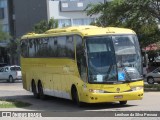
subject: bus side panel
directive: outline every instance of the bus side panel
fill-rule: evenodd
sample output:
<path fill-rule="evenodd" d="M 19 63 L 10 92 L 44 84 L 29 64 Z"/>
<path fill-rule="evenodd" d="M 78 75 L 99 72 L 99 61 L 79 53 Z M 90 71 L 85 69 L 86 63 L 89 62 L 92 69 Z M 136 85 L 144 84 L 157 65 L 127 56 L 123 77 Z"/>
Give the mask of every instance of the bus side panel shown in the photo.
<path fill-rule="evenodd" d="M 27 86 L 26 73 L 24 72 L 22 72 L 22 79 L 23 83 L 22 81 L 23 85 L 23 88 L 27 90 Z"/>
<path fill-rule="evenodd" d="M 29 91 L 31 90 L 31 88 L 30 81 L 31 83 L 30 76 L 30 71 L 28 70 L 28 66 L 26 64 L 22 64 L 22 78 L 23 84 L 23 88 Z"/>
<path fill-rule="evenodd" d="M 44 87 L 43 85 L 44 90 L 44 94 L 54 96 L 55 95 L 54 92 L 53 92 L 50 90 L 54 88 L 53 76 L 50 72 L 49 75 L 47 72 L 45 75 L 45 80 L 43 81 Z"/>
<path fill-rule="evenodd" d="M 70 87 L 70 83 L 69 80 L 70 82 L 69 78 L 70 80 L 70 75 L 65 74 L 63 76 L 62 74 L 61 85 L 62 90 L 61 88 L 62 92 L 62 97 L 67 99 L 71 99 L 70 92 L 68 89 Z"/>

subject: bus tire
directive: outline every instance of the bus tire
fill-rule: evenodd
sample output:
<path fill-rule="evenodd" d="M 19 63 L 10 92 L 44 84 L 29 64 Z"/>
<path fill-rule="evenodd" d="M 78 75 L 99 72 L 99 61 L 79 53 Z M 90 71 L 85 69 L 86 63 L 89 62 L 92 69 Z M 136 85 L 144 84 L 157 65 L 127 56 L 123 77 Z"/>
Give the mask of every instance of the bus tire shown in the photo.
<path fill-rule="evenodd" d="M 122 105 L 124 105 L 128 102 L 126 101 L 120 101 L 118 102 Z"/>
<path fill-rule="evenodd" d="M 34 79 L 31 84 L 32 88 L 33 95 L 35 98 L 39 98 L 39 94 L 38 94 L 36 85 Z"/>
<path fill-rule="evenodd" d="M 42 84 L 40 80 L 38 83 L 38 91 L 40 99 L 44 100 L 45 98 L 45 97 Z"/>
<path fill-rule="evenodd" d="M 78 91 L 77 90 L 75 86 L 73 86 L 71 90 L 72 97 L 73 103 L 77 105 L 78 107 L 82 107 L 84 104 L 84 103 L 79 101 Z"/>

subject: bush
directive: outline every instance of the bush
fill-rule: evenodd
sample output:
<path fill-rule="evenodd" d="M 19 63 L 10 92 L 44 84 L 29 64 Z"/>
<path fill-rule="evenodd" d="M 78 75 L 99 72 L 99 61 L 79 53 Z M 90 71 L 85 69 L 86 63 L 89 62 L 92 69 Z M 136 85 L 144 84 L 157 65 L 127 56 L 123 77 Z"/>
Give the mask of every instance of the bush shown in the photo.
<path fill-rule="evenodd" d="M 160 91 L 160 84 L 152 84 L 154 85 L 149 84 L 145 84 L 144 86 L 144 90 L 147 91 Z"/>

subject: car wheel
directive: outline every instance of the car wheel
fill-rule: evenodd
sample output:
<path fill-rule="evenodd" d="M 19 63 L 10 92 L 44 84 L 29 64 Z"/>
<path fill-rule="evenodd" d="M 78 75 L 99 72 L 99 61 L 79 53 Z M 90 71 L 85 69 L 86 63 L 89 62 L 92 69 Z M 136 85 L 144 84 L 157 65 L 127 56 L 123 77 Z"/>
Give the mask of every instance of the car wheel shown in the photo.
<path fill-rule="evenodd" d="M 14 83 L 15 81 L 12 76 L 9 76 L 9 78 L 8 82 L 9 82 L 12 83 L 10 82 Z"/>
<path fill-rule="evenodd" d="M 155 82 L 153 77 L 148 77 L 147 80 L 148 84 L 154 84 Z"/>

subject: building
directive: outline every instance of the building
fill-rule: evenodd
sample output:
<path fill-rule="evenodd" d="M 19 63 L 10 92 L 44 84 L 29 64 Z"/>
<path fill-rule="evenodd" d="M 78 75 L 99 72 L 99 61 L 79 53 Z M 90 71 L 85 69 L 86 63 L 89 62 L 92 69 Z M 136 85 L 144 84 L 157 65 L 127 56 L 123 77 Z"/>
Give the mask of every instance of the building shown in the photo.
<path fill-rule="evenodd" d="M 59 27 L 68 26 L 85 25 L 87 25 L 91 23 L 91 22 L 95 22 L 97 16 L 93 16 L 91 17 L 86 15 L 86 13 L 84 11 L 88 4 L 92 3 L 93 4 L 99 3 L 100 2 L 104 3 L 104 0 L 62 0 L 48 0 L 48 19 L 53 18 L 58 20 L 59 26 Z"/>
<path fill-rule="evenodd" d="M 96 16 L 91 17 L 87 16 L 84 10 L 89 3 L 93 3 L 104 2 L 104 0 L 8 0 L 9 4 L 9 11 L 10 15 L 9 19 L 10 29 L 11 35 L 15 37 L 16 38 L 22 36 L 22 35 L 32 31 L 34 25 L 42 20 L 48 20 L 52 18 L 57 19 L 59 24 L 59 27 L 65 26 L 82 25 L 87 25 L 96 20 Z"/>
<path fill-rule="evenodd" d="M 46 0 L 8 0 L 9 4 L 9 12 L 10 16 L 9 18 L 10 30 L 11 34 L 14 38 L 18 38 L 22 36 L 22 35 L 32 31 L 33 30 L 33 26 L 37 23 L 42 20 L 48 20 L 47 13 L 47 4 Z"/>
<path fill-rule="evenodd" d="M 1 29 L 5 32 L 10 33 L 9 28 L 9 20 L 8 17 L 9 19 L 8 10 L 8 1 L 6 0 L 0 0 L 0 25 Z M 8 63 L 9 61 L 7 51 L 6 49 L 7 45 L 7 41 L 3 40 L 1 40 L 0 43 L 0 63 Z"/>
<path fill-rule="evenodd" d="M 14 39 L 19 38 L 23 35 L 29 32 L 32 32 L 33 30 L 34 25 L 38 23 L 43 20 L 45 20 L 49 21 L 49 19 L 53 18 L 57 20 L 58 20 L 59 26 L 59 27 L 66 26 L 87 25 L 96 20 L 97 16 L 93 16 L 91 17 L 86 15 L 85 11 L 84 10 L 90 2 L 91 3 L 95 4 L 100 2 L 104 3 L 106 1 L 104 0 L 0 0 L 0 23 L 2 27 L 3 31 L 9 33 L 12 37 Z M 1 41 L 0 44 L 0 62 L 6 62 L 11 61 L 8 63 L 12 63 L 12 60 L 8 60 L 8 53 L 6 52 L 6 48 L 7 44 L 5 41 Z"/>
<path fill-rule="evenodd" d="M 0 0 L 0 23 L 2 28 L 4 32 L 8 32 L 9 34 L 9 20 L 8 17 L 9 19 L 8 10 L 8 1 L 6 0 Z"/>

